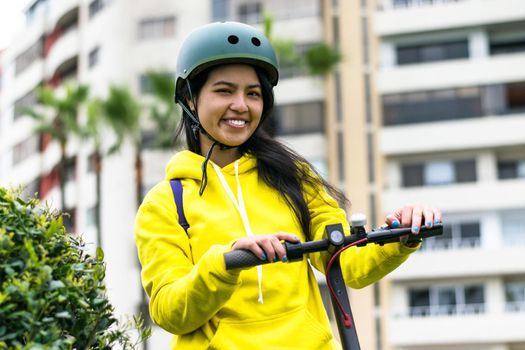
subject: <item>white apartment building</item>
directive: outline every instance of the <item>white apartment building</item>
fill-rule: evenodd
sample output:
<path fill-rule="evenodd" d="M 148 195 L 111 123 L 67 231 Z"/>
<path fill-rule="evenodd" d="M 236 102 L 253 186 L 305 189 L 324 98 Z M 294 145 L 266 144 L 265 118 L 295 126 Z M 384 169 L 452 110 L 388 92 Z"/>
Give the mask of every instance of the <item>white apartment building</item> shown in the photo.
<path fill-rule="evenodd" d="M 383 155 L 385 180 L 383 196 L 384 212 L 405 203 L 423 200 L 442 209 L 447 227 L 443 237 L 427 241 L 422 250 L 410 258 L 408 262 L 389 276 L 383 299 L 385 305 L 384 324 L 384 349 L 430 350 L 441 349 L 517 350 L 525 348 L 525 223 L 525 2 L 517 0 L 385 0 L 379 2 L 375 18 L 375 32 L 380 38 L 380 61 L 377 84 L 382 103 L 383 119 L 380 141 L 380 151 Z"/>

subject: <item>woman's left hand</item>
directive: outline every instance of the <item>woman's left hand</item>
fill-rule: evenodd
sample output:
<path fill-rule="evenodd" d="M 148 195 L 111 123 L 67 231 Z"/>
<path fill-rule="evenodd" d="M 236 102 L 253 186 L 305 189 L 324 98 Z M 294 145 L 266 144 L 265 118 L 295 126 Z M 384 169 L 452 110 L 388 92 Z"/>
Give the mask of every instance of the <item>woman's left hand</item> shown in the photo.
<path fill-rule="evenodd" d="M 387 216 L 385 221 L 388 226 L 394 228 L 405 227 L 411 227 L 411 232 L 414 234 L 418 234 L 422 226 L 430 228 L 435 224 L 441 223 L 442 219 L 441 211 L 437 209 L 422 205 L 407 205 L 400 208 Z M 403 236 L 400 240 L 403 241 Z"/>

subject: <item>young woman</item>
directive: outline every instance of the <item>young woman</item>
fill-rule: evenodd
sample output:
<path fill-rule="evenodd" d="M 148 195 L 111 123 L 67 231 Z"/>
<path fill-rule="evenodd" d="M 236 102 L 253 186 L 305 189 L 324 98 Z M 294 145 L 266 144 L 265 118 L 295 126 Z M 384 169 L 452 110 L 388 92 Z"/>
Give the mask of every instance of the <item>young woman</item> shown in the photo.
<path fill-rule="evenodd" d="M 276 57 L 272 47 L 266 38 L 252 27 L 239 23 L 227 22 L 206 25 L 192 32 L 182 44 L 177 62 L 176 99 L 183 109 L 182 126 L 179 135 L 184 131 L 188 150 L 176 153 L 167 165 L 166 178 L 149 192 L 137 214 L 136 239 L 142 270 L 143 285 L 150 298 L 150 314 L 155 323 L 174 335 L 173 349 L 336 349 L 341 347 L 333 338 L 313 272 L 307 261 L 288 263 L 281 241 L 293 242 L 322 239 L 326 224 L 342 223 L 347 235 L 350 230 L 344 210 L 339 207 L 336 200 L 344 202 L 344 197 L 317 175 L 306 160 L 267 135 L 260 124 L 271 114 L 273 103 L 273 89 L 278 80 Z M 340 257 L 346 284 L 354 288 L 361 288 L 377 281 L 400 265 L 418 247 L 398 244 L 347 249 Z M 411 227 L 417 232 L 423 222 L 429 226 L 442 219 L 440 213 L 421 206 L 406 206 L 388 216 L 385 221 L 388 225 Z M 223 253 L 246 248 L 264 260 L 280 262 L 246 269 L 226 270 Z M 323 272 L 329 257 L 323 254 L 311 254 L 308 259 L 315 268 Z M 179 179 L 183 189 L 182 203 L 177 207 L 170 183 L 170 179 Z M 186 229 L 180 225 L 182 212 L 190 226 Z"/>

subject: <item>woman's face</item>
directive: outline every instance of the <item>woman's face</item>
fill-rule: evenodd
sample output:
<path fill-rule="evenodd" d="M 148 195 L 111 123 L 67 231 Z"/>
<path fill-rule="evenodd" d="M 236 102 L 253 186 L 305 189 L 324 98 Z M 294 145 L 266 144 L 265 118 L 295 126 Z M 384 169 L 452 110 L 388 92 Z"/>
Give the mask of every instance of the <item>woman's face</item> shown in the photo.
<path fill-rule="evenodd" d="M 253 67 L 243 64 L 230 64 L 217 67 L 211 70 L 208 77 L 197 98 L 197 111 L 202 127 L 216 140 L 223 144 L 230 146 L 238 146 L 247 141 L 256 129 L 260 122 L 263 109 L 263 99 L 259 79 Z M 203 153 L 207 152 L 213 142 L 207 137 L 201 134 L 200 141 L 201 149 Z"/>

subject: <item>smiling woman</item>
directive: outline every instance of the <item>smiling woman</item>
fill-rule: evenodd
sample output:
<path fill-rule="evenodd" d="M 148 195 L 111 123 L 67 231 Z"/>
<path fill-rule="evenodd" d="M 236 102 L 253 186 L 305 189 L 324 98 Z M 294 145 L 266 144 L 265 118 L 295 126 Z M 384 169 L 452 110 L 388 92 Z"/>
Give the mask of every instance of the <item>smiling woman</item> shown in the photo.
<path fill-rule="evenodd" d="M 177 138 L 184 133 L 187 149 L 174 155 L 166 167 L 166 177 L 148 193 L 137 213 L 135 235 L 142 271 L 143 286 L 150 297 L 150 315 L 157 324 L 177 336 L 173 346 L 177 349 L 341 349 L 334 338 L 311 264 L 320 271 L 325 271 L 330 256 L 314 253 L 302 261 L 290 265 L 282 241 L 293 242 L 322 239 L 325 235 L 325 226 L 340 223 L 348 236 L 350 230 L 344 209 L 346 198 L 323 179 L 304 158 L 267 134 L 262 124 L 271 117 L 274 103 L 273 89 L 278 81 L 277 60 L 272 46 L 262 33 L 242 23 L 223 22 L 205 25 L 190 33 L 181 46 L 176 69 L 176 100 L 183 110 L 182 119 Z M 369 246 L 346 250 L 340 257 L 346 283 L 354 287 L 363 287 L 378 280 L 401 264 L 417 247 L 400 243 L 382 247 Z M 429 226 L 442 215 L 426 208 L 406 206 L 387 217 L 387 224 L 419 229 L 423 220 Z M 263 261 L 283 263 L 232 270 L 226 270 L 224 252 L 247 249 Z M 308 334 L 308 337 L 294 337 L 293 334 Z"/>

